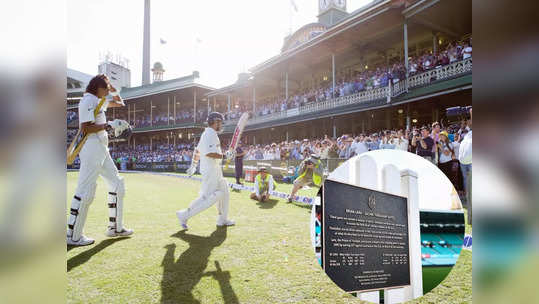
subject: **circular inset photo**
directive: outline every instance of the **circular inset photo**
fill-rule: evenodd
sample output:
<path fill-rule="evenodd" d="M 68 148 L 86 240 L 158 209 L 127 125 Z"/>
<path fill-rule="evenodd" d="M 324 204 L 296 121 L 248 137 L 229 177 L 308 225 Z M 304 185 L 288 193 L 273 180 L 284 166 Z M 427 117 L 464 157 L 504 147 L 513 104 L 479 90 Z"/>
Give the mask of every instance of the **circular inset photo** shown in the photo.
<path fill-rule="evenodd" d="M 397 150 L 376 150 L 351 158 L 332 171 L 323 184 L 313 205 L 311 221 L 311 238 L 317 260 L 324 271 L 334 283 L 346 292 L 353 293 L 364 300 L 377 303 L 400 303 L 420 297 L 433 289 L 447 276 L 458 259 L 463 245 L 465 228 L 464 210 L 454 185 L 440 169 L 428 160 L 414 154 Z"/>

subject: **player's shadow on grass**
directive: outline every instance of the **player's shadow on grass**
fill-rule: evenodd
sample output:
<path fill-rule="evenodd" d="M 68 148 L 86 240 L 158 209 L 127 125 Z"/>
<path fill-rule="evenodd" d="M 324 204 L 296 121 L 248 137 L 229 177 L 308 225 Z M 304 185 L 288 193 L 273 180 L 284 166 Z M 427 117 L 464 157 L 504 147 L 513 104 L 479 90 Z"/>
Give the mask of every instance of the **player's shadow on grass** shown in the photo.
<path fill-rule="evenodd" d="M 161 303 L 200 303 L 192 294 L 194 288 L 199 282 L 203 276 L 213 276 L 219 283 L 224 302 L 232 304 L 239 303 L 236 295 L 230 284 L 230 273 L 222 270 L 216 261 L 217 271 L 204 273 L 209 261 L 212 250 L 222 244 L 226 238 L 227 234 L 227 227 L 219 227 L 211 235 L 207 237 L 188 234 L 183 230 L 171 236 L 177 237 L 189 244 L 189 248 L 183 252 L 176 262 L 174 259 L 176 244 L 169 244 L 165 246 L 166 252 L 162 262 L 163 272 L 163 276 L 161 284 Z"/>
<path fill-rule="evenodd" d="M 268 199 L 267 201 L 263 202 L 258 202 L 256 203 L 259 208 L 264 209 L 270 209 L 274 207 L 278 202 L 278 200 L 276 199 Z"/>
<path fill-rule="evenodd" d="M 76 267 L 77 267 L 91 259 L 91 257 L 98 253 L 109 246 L 117 242 L 122 240 L 129 239 L 129 237 L 120 237 L 122 238 L 108 239 L 102 241 L 98 244 L 83 252 L 82 252 L 75 256 L 71 258 L 67 261 L 67 272 Z M 68 246 L 67 250 L 69 251 L 77 246 Z"/>
<path fill-rule="evenodd" d="M 239 302 L 237 297 L 235 293 L 230 284 L 230 280 L 231 276 L 229 271 L 222 271 L 222 270 L 218 261 L 214 261 L 217 271 L 207 272 L 202 275 L 205 276 L 211 276 L 218 281 L 221 291 L 223 297 L 224 303 L 233 304 L 238 304 Z"/>

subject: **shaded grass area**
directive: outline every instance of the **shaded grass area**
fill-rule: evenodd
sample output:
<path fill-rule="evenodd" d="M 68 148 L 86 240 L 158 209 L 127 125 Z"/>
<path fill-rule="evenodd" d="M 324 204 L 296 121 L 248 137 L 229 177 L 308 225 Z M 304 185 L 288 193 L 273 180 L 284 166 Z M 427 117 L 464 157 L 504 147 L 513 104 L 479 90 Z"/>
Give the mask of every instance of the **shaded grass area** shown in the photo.
<path fill-rule="evenodd" d="M 248 198 L 248 193 L 231 191 L 229 216 L 237 222 L 236 226 L 219 229 L 215 226 L 217 215 L 216 207 L 211 207 L 189 221 L 190 229 L 182 232 L 174 212 L 185 207 L 197 196 L 200 185 L 199 181 L 147 174 L 124 174 L 127 190 L 125 199 L 124 216 L 126 226 L 135 230 L 133 237 L 114 239 L 107 239 L 104 234 L 108 220 L 108 211 L 106 205 L 106 185 L 99 179 L 96 196 L 90 210 L 85 228 L 85 234 L 96 239 L 96 243 L 88 247 L 68 248 L 67 255 L 68 284 L 67 289 L 67 300 L 71 303 L 347 303 L 360 301 L 344 293 L 327 278 L 315 260 L 309 236 L 310 208 L 304 205 L 287 203 L 277 198 L 265 204 L 256 203 Z M 457 265 L 444 282 L 431 293 L 439 296 L 416 303 L 440 302 L 440 298 L 448 295 L 457 303 L 465 299 L 467 291 L 471 300 L 471 283 L 464 279 L 468 274 L 471 279 L 471 252 L 464 252 L 460 259 L 468 268 Z M 70 171 L 67 175 L 67 195 L 69 203 L 75 189 L 78 173 Z M 291 191 L 291 185 L 279 184 L 276 190 L 286 192 Z M 300 195 L 315 195 L 316 189 L 301 190 Z"/>

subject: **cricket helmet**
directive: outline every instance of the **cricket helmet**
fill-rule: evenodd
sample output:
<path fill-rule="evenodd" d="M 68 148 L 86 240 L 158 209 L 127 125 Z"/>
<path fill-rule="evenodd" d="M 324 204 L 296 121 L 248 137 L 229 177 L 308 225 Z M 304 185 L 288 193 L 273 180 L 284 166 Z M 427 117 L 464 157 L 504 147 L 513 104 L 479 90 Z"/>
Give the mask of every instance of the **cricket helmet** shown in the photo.
<path fill-rule="evenodd" d="M 216 120 L 219 120 L 224 121 L 224 117 L 221 113 L 217 112 L 212 112 L 208 115 L 207 120 L 208 125 L 212 125 Z"/>

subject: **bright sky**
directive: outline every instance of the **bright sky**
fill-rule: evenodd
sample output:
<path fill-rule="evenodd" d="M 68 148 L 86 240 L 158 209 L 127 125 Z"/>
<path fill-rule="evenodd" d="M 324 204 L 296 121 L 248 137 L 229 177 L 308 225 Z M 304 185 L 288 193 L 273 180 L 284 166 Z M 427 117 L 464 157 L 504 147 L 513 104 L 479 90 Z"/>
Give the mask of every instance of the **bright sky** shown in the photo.
<path fill-rule="evenodd" d="M 278 54 L 290 27 L 295 30 L 306 24 L 317 20 L 318 10 L 318 0 L 294 0 L 298 8 L 298 13 L 291 9 L 291 0 L 254 1 L 250 0 L 213 0 L 181 1 L 151 0 L 151 51 L 150 60 L 152 64 L 156 61 L 162 62 L 165 70 L 164 79 L 170 79 L 191 74 L 194 69 L 200 71 L 200 83 L 217 88 L 229 85 L 236 81 L 238 74 Z M 128 59 L 131 72 L 131 86 L 137 86 L 141 84 L 144 0 L 68 0 L 67 5 L 67 67 L 91 74 L 96 74 L 100 54 L 109 51 L 115 54 L 119 54 Z M 372 0 L 347 0 L 347 11 L 352 12 Z M 160 38 L 165 40 L 167 44 L 160 44 Z M 197 44 L 197 37 L 201 42 Z"/>
<path fill-rule="evenodd" d="M 382 168 L 387 164 L 394 164 L 399 170 L 410 169 L 416 172 L 418 176 L 418 183 L 419 205 L 419 209 L 442 210 L 450 210 L 452 205 L 452 200 L 459 200 L 453 186 L 450 181 L 441 170 L 439 170 L 436 166 L 415 154 L 403 151 L 387 149 L 366 152 L 360 155 L 368 155 L 373 158 L 377 165 L 378 176 L 373 172 L 372 176 L 377 178 L 374 184 L 382 185 Z M 349 182 L 349 167 L 350 162 L 355 160 L 360 156 L 356 156 L 345 162 L 331 173 L 328 178 L 343 182 Z"/>

